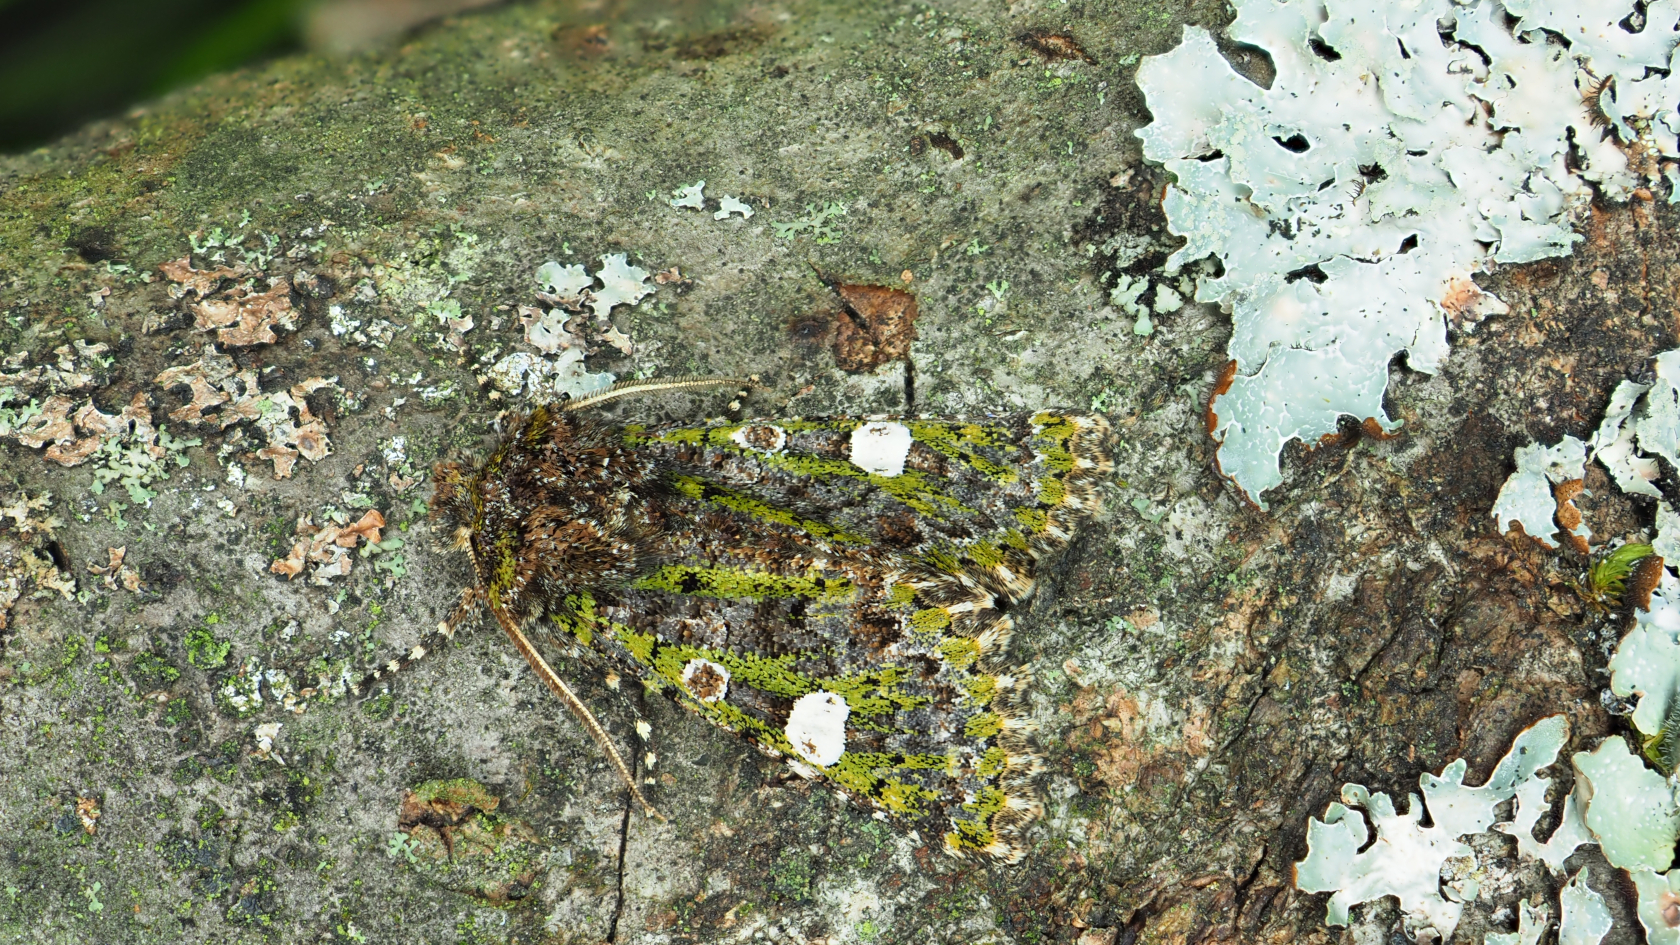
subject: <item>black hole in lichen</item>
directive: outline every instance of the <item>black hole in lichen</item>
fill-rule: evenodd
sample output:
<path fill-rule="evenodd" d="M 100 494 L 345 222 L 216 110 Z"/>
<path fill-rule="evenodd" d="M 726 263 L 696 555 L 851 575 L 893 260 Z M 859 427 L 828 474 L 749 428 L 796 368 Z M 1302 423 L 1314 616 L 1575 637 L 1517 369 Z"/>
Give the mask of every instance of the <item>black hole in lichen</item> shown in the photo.
<path fill-rule="evenodd" d="M 1403 239 L 1398 249 L 1398 254 L 1405 254 L 1410 252 L 1419 246 L 1419 240 L 1417 234 L 1411 234 Z"/>
<path fill-rule="evenodd" d="M 1318 37 L 1312 37 L 1308 43 L 1309 49 L 1323 60 L 1331 62 L 1338 61 L 1342 58 L 1341 54 Z"/>
<path fill-rule="evenodd" d="M 1273 140 L 1277 142 L 1280 146 L 1294 153 L 1302 153 L 1308 150 L 1311 146 L 1307 139 L 1297 132 L 1287 138 L 1281 138 L 1274 136 Z"/>
<path fill-rule="evenodd" d="M 1643 32 L 1647 24 L 1647 3 L 1643 0 L 1639 0 L 1635 3 L 1634 10 L 1618 22 L 1618 26 L 1630 34 L 1637 34 Z"/>
<path fill-rule="evenodd" d="M 1397 37 L 1396 40 L 1402 58 L 1409 60 L 1411 56 L 1404 43 L 1404 42 Z"/>
<path fill-rule="evenodd" d="M 1224 156 L 1222 150 L 1215 150 L 1196 156 L 1195 159 L 1202 162 L 1208 162 L 1218 160 Z"/>
<path fill-rule="evenodd" d="M 1371 184 L 1379 182 L 1383 180 L 1388 176 L 1386 170 L 1379 164 L 1359 165 L 1358 171 L 1367 184 Z"/>
<path fill-rule="evenodd" d="M 1327 281 L 1327 274 L 1315 263 L 1290 272 L 1285 276 L 1286 283 L 1292 283 L 1304 279 L 1314 284 L 1322 284 Z"/>

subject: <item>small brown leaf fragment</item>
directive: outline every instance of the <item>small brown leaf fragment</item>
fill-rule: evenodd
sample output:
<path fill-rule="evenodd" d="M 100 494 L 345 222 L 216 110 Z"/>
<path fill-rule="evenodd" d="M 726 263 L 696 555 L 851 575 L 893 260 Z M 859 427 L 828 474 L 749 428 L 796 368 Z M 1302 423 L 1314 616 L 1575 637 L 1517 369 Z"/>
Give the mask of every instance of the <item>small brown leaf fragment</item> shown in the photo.
<path fill-rule="evenodd" d="M 101 440 L 99 436 L 89 436 L 70 443 L 56 443 L 48 448 L 44 454 L 46 458 L 67 467 L 73 467 L 86 461 L 99 447 Z"/>
<path fill-rule="evenodd" d="M 834 347 L 837 362 L 842 369 L 854 373 L 870 371 L 889 361 L 905 357 L 916 335 L 914 325 L 918 312 L 915 296 L 902 290 L 883 286 L 838 284 L 833 285 L 846 309 L 837 320 Z"/>
<path fill-rule="evenodd" d="M 141 586 L 139 575 L 133 568 L 124 565 L 126 546 L 108 548 L 109 564 L 104 566 L 89 564 L 87 569 L 90 573 L 102 576 L 105 587 L 115 590 L 119 585 L 128 591 L 138 591 Z"/>
<path fill-rule="evenodd" d="M 313 462 L 318 462 L 328 455 L 328 440 L 325 424 L 317 419 L 312 419 L 307 422 L 299 425 L 295 435 L 295 441 L 298 453 Z"/>
<path fill-rule="evenodd" d="M 1573 504 L 1576 497 L 1584 491 L 1584 481 L 1580 479 L 1571 479 L 1554 485 L 1553 492 L 1556 505 L 1555 519 L 1561 527 L 1559 532 L 1566 543 L 1577 552 L 1584 555 L 1589 553 L 1588 536 L 1576 534 L 1575 529 L 1581 525 L 1583 519 L 1581 511 Z"/>
<path fill-rule="evenodd" d="M 610 326 L 601 333 L 602 340 L 618 349 L 626 356 L 633 354 L 633 341 L 615 326 Z"/>
<path fill-rule="evenodd" d="M 296 525 L 298 538 L 287 557 L 271 563 L 270 570 L 291 579 L 302 573 L 309 562 L 315 563 L 310 580 L 312 584 L 325 585 L 333 578 L 347 576 L 352 571 L 352 560 L 346 549 L 353 549 L 363 540 L 373 543 L 379 542 L 386 523 L 381 511 L 369 509 L 356 523 L 346 526 L 331 524 L 316 526 L 306 517 L 300 517 Z"/>
<path fill-rule="evenodd" d="M 154 381 L 166 389 L 178 386 L 188 386 L 191 391 L 190 402 L 168 413 L 170 418 L 179 422 L 196 424 L 218 422 L 219 418 L 206 417 L 204 411 L 227 402 L 231 396 L 215 385 L 236 373 L 236 367 L 232 359 L 222 354 L 212 345 L 206 344 L 197 362 L 170 367 L 158 375 Z"/>
<path fill-rule="evenodd" d="M 1441 307 L 1453 321 L 1479 321 L 1489 315 L 1508 313 L 1509 307 L 1495 296 L 1485 292 L 1469 276 L 1458 276 L 1450 280 L 1439 303 Z"/>
<path fill-rule="evenodd" d="M 607 28 L 603 23 L 592 25 L 573 25 L 556 28 L 553 33 L 554 37 L 566 51 L 579 55 L 592 57 L 602 55 L 609 51 L 612 45 L 608 35 Z"/>
<path fill-rule="evenodd" d="M 288 447 L 271 445 L 256 452 L 259 458 L 272 461 L 274 466 L 274 476 L 276 480 L 290 478 L 294 470 L 299 452 Z"/>
<path fill-rule="evenodd" d="M 290 580 L 302 572 L 310 543 L 306 538 L 295 543 L 286 558 L 274 560 L 270 568 L 271 572 L 283 575 Z"/>
<path fill-rule="evenodd" d="M 1093 65 L 1097 64 L 1096 60 L 1088 53 L 1078 41 L 1068 34 L 1041 28 L 1024 31 L 1016 36 L 1016 41 L 1030 48 L 1048 61 L 1055 60 L 1081 61 Z"/>
<path fill-rule="evenodd" d="M 76 439 L 73 427 L 69 419 L 73 401 L 64 395 L 52 395 L 42 405 L 41 412 L 27 424 L 16 428 L 15 435 L 21 444 L 31 448 L 39 448 L 48 444 L 68 443 Z"/>
<path fill-rule="evenodd" d="M 1375 418 L 1368 418 L 1361 421 L 1360 427 L 1366 437 L 1379 441 L 1385 441 L 1395 439 L 1402 435 L 1400 429 L 1393 432 L 1385 431 Z"/>
<path fill-rule="evenodd" d="M 375 544 L 380 541 L 380 530 L 386 524 L 381 512 L 370 509 L 355 524 L 342 529 L 335 540 L 338 545 L 347 548 L 354 548 L 360 538 Z"/>

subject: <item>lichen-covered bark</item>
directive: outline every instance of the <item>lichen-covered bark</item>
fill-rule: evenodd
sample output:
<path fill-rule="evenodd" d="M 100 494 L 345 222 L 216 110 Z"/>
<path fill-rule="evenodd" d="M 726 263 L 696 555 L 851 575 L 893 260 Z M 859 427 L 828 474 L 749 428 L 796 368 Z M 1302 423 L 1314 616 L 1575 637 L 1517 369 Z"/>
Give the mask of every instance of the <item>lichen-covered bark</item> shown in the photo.
<path fill-rule="evenodd" d="M 1675 211 L 1645 200 L 1594 216 L 1574 257 L 1505 271 L 1488 281 L 1513 312 L 1454 330 L 1454 354 L 1435 378 L 1393 367 L 1390 407 L 1403 433 L 1289 449 L 1269 515 L 1247 507 L 1212 474 L 1202 407 L 1223 365 L 1226 317 L 1193 303 L 1158 315 L 1148 337 L 1106 302 L 1117 273 L 1167 284 L 1159 170 L 1141 165 L 1132 131 L 1148 120 L 1131 78 L 1138 57 L 1170 48 L 1182 23 L 1222 24 L 1218 3 L 872 6 L 814 3 L 612 6 L 584 14 L 541 2 L 442 25 L 389 53 L 341 62 L 301 58 L 224 78 L 30 155 L 0 159 L 0 351 L 13 387 L 12 427 L 38 429 L 27 404 L 69 397 L 61 450 L 106 450 L 66 467 L 14 434 L 0 440 L 0 505 L 51 492 L 52 532 L 0 530 L 0 565 L 75 575 L 71 597 L 33 583 L 0 632 L 0 934 L 13 941 L 1164 942 L 1327 940 L 1322 899 L 1290 888 L 1307 822 L 1350 780 L 1398 795 L 1461 754 L 1477 784 L 1520 728 L 1546 713 L 1569 713 L 1578 744 L 1617 725 L 1599 706 L 1605 649 L 1623 616 L 1595 617 L 1563 583 L 1584 561 L 1494 534 L 1489 511 L 1516 445 L 1590 433 L 1615 381 L 1676 340 Z M 303 688 L 325 672 L 398 655 L 449 611 L 468 574 L 424 522 L 424 469 L 453 452 L 481 450 L 511 398 L 484 381 L 489 367 L 525 345 L 518 307 L 536 304 L 535 268 L 548 259 L 589 265 L 614 252 L 665 276 L 652 296 L 611 316 L 634 353 L 598 343 L 587 368 L 621 375 L 760 374 L 747 414 L 984 413 L 1059 405 L 1103 410 L 1121 435 L 1107 507 L 1016 634 L 1018 656 L 1033 663 L 1048 809 L 1019 868 L 955 861 L 636 687 L 574 672 L 576 685 L 624 749 L 635 749 L 669 824 L 635 815 L 607 763 L 491 627 L 465 633 L 366 701 L 295 692 L 296 713 L 278 704 L 270 669 Z M 234 391 L 208 411 L 253 410 L 228 426 L 190 423 L 192 388 L 158 381 L 165 369 L 195 365 L 218 334 L 161 266 L 188 256 L 240 271 L 206 288 L 227 302 L 261 294 L 285 276 L 296 322 L 269 345 L 222 338 Z M 1596 542 L 1638 534 L 1652 516 L 1592 468 L 1582 505 Z M 915 339 L 904 349 L 833 286 L 890 286 L 916 295 Z M 722 414 L 728 394 L 638 401 L 611 408 L 624 420 Z M 137 397 L 161 436 L 93 431 L 73 415 L 88 401 L 112 418 Z M 1468 941 L 1544 877 L 1518 877 L 1465 909 Z M 704 211 L 671 207 L 671 192 L 706 179 Z M 458 332 L 431 305 L 446 298 L 475 324 Z M 724 194 L 755 210 L 714 220 Z M 1373 906 L 1360 921 L 1393 925 L 1392 907 Z"/>

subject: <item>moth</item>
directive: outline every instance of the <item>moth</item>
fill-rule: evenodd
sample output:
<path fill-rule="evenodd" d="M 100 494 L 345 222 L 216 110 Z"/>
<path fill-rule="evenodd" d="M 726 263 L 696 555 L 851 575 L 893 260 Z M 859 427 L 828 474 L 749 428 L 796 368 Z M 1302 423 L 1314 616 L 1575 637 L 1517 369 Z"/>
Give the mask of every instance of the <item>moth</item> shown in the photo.
<path fill-rule="evenodd" d="M 686 378 L 622 383 L 597 395 L 541 406 L 513 420 L 499 446 L 478 465 L 444 462 L 434 468 L 433 520 L 470 560 L 475 580 L 438 634 L 449 635 L 470 613 L 488 611 L 534 670 L 580 719 L 646 812 L 659 817 L 604 729 L 539 652 L 531 637 L 549 635 L 573 644 L 588 662 L 663 691 L 684 707 L 919 833 L 942 838 L 946 851 L 1018 862 L 1025 850 L 1021 830 L 1041 811 L 1024 697 L 1030 674 L 1010 661 L 1009 639 L 1043 569 L 1099 505 L 1099 482 L 1110 470 L 1108 422 L 1090 414 L 1048 411 L 986 420 L 836 417 L 717 421 L 696 425 L 613 425 L 595 417 L 589 408 L 634 394 L 741 383 L 738 379 Z"/>

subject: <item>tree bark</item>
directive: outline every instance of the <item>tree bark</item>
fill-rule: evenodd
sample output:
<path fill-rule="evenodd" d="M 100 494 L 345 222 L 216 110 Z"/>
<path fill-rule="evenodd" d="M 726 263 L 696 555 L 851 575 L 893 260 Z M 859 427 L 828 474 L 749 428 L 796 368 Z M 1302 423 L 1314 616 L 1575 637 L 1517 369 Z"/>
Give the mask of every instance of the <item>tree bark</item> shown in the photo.
<path fill-rule="evenodd" d="M 1175 245 L 1158 207 L 1166 172 L 1143 163 L 1133 131 L 1150 120 L 1132 78 L 1138 59 L 1175 46 L 1182 23 L 1223 26 L 1222 3 L 879 7 L 815 1 L 782 6 L 525 5 L 445 22 L 388 51 L 344 60 L 300 57 L 223 77 L 0 166 L 0 389 L 11 385 L 14 426 L 41 434 L 0 440 L 0 505 L 50 493 L 50 502 L 0 528 L 0 562 L 24 582 L 0 644 L 0 932 L 22 941 L 1175 942 L 1329 940 L 1322 899 L 1292 889 L 1307 826 L 1350 780 L 1403 798 L 1421 773 L 1465 756 L 1478 784 L 1524 725 L 1565 711 L 1578 745 L 1613 730 L 1597 694 L 1625 612 L 1596 616 L 1567 585 L 1587 559 L 1496 533 L 1489 512 L 1517 445 L 1591 433 L 1616 382 L 1676 340 L 1675 210 L 1648 200 L 1601 209 L 1572 257 L 1503 270 L 1485 281 L 1512 313 L 1454 329 L 1454 353 L 1433 378 L 1393 365 L 1389 401 L 1402 435 L 1291 446 L 1267 514 L 1219 480 L 1201 414 L 1226 360 L 1229 318 L 1189 302 L 1141 336 L 1106 300 L 1117 272 L 1177 287 L 1159 268 Z M 423 515 L 431 462 L 481 453 L 517 398 L 497 390 L 489 369 L 528 345 L 520 307 L 538 306 L 536 269 L 547 260 L 597 269 L 612 253 L 661 276 L 639 305 L 618 307 L 587 345 L 590 373 L 761 375 L 749 416 L 917 413 L 970 416 L 1055 406 L 1104 411 L 1119 435 L 1105 513 L 1077 542 L 1015 634 L 1016 656 L 1032 664 L 1047 808 L 1019 867 L 948 859 L 934 838 L 912 838 L 627 680 L 613 688 L 579 661 L 558 667 L 637 764 L 669 824 L 641 817 L 593 744 L 489 625 L 465 631 L 366 701 L 275 690 L 271 669 L 303 690 L 323 672 L 396 658 L 449 613 L 472 576 Z M 1653 513 L 1591 467 L 1581 501 L 1595 544 L 1650 528 Z M 722 415 L 728 391 L 615 406 L 626 422 Z M 835 286 L 892 287 L 916 297 L 877 325 Z M 1474 942 L 1524 887 L 1468 906 L 1460 935 Z M 57 396 L 70 401 L 58 428 L 24 414 Z M 676 192 L 703 179 L 703 209 L 673 207 Z M 715 219 L 725 195 L 753 210 Z"/>

